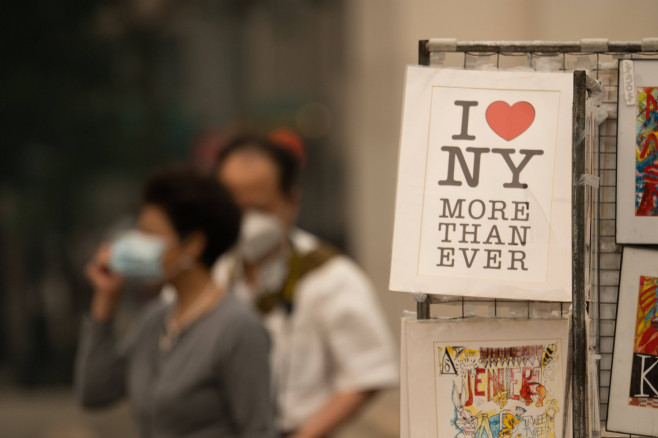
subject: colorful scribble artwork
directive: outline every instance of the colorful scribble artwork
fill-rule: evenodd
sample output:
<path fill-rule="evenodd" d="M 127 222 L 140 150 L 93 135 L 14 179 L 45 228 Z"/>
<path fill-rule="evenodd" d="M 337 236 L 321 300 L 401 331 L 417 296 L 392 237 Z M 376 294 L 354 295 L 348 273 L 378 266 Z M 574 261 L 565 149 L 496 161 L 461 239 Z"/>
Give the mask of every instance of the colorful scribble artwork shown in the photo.
<path fill-rule="evenodd" d="M 636 143 L 635 196 L 635 216 L 658 216 L 658 93 L 658 87 L 643 87 L 637 89 Z"/>
<path fill-rule="evenodd" d="M 450 393 L 452 414 L 448 417 L 439 415 L 439 421 L 449 421 L 453 438 L 553 438 L 562 436 L 561 421 L 563 398 L 563 379 L 560 339 L 550 341 L 534 341 L 500 347 L 500 343 L 483 344 L 478 346 L 435 343 L 437 394 Z"/>
<path fill-rule="evenodd" d="M 641 276 L 640 279 L 634 337 L 629 405 L 658 408 L 658 296 L 657 292 L 658 284 L 658 277 Z"/>
<path fill-rule="evenodd" d="M 653 249 L 625 246 L 622 251 L 622 257 L 615 327 L 614 346 L 608 403 L 606 429 L 611 432 L 645 436 L 658 437 L 658 367 L 658 295 L 658 251 Z"/>

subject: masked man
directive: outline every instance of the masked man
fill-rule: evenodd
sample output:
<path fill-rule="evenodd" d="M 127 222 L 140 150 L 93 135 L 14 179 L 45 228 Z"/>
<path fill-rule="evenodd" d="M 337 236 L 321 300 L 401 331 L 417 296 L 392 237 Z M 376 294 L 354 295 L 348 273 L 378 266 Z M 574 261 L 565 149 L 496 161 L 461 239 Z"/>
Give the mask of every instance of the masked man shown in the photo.
<path fill-rule="evenodd" d="M 355 263 L 314 236 L 295 227 L 300 197 L 297 179 L 304 160 L 304 151 L 300 141 L 294 135 L 281 131 L 267 138 L 249 137 L 237 138 L 220 151 L 216 169 L 218 179 L 229 188 L 245 215 L 238 249 L 219 260 L 215 266 L 214 277 L 221 284 L 225 284 L 242 300 L 258 309 L 272 338 L 272 379 L 276 398 L 278 427 L 283 437 L 306 438 L 325 437 L 347 421 L 379 390 L 397 384 L 397 370 L 391 338 L 371 284 Z"/>

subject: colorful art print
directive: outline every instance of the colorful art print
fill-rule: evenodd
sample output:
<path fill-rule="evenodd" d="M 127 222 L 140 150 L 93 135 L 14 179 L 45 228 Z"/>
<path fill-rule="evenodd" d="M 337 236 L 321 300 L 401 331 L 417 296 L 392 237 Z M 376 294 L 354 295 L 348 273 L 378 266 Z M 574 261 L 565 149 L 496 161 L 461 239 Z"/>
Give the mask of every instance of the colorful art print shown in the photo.
<path fill-rule="evenodd" d="M 561 344 L 559 339 L 504 347 L 488 347 L 466 343 L 462 346 L 435 342 L 437 393 L 451 393 L 452 415 L 449 419 L 455 438 L 479 437 L 485 438 L 551 438 L 562 435 L 556 432 L 556 423 L 563 405 L 563 375 L 560 362 Z M 440 421 L 446 421 L 445 407 L 441 406 L 442 412 L 436 413 Z"/>
<path fill-rule="evenodd" d="M 571 433 L 565 424 L 570 414 L 565 408 L 567 356 L 569 329 L 569 319 L 543 320 L 500 320 L 486 319 L 417 321 L 413 318 L 402 318 L 401 405 L 401 438 L 468 438 L 570 437 Z"/>
<path fill-rule="evenodd" d="M 646 406 L 658 408 L 658 333 L 657 293 L 658 277 L 640 276 L 637 305 L 637 315 L 635 323 L 635 330 L 633 348 L 633 363 L 632 367 L 629 404 L 636 406 Z"/>
<path fill-rule="evenodd" d="M 658 60 L 621 60 L 619 66 L 618 116 L 617 125 L 617 141 L 616 228 L 616 241 L 620 244 L 658 244 L 658 167 Z"/>
<path fill-rule="evenodd" d="M 658 102 L 658 87 L 643 87 L 637 89 L 637 125 L 636 148 L 636 180 L 635 184 L 636 216 L 658 216 Z"/>
<path fill-rule="evenodd" d="M 658 251 L 627 247 L 623 251 L 618 303 L 612 373 L 608 409 L 608 430 L 618 432 L 652 436 L 658 436 L 658 296 Z"/>
<path fill-rule="evenodd" d="M 398 168 L 398 181 L 390 283 L 390 290 L 451 295 L 554 301 L 570 301 L 572 296 L 571 284 L 571 190 L 573 74 L 554 72 L 463 71 L 444 69 L 409 67 L 407 71 L 403 121 Z"/>

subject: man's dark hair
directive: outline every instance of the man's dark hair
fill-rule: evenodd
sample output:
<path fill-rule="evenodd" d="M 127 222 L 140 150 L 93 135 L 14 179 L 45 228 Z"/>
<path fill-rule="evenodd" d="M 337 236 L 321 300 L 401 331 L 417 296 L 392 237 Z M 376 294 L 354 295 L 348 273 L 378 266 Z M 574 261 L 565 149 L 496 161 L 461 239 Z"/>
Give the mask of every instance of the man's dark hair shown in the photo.
<path fill-rule="evenodd" d="M 213 178 L 209 176 L 203 176 L 186 166 L 169 166 L 160 169 L 153 173 L 144 186 L 142 197 L 142 205 L 149 204 L 159 207 L 166 213 L 173 226 L 180 238 L 184 238 L 195 232 L 202 232 L 206 239 L 206 245 L 201 256 L 201 262 L 209 269 L 217 259 L 221 255 L 236 243 L 240 229 L 241 215 L 240 211 L 227 190 Z"/>
<path fill-rule="evenodd" d="M 292 189 L 297 186 L 301 167 L 300 159 L 291 151 L 284 146 L 276 143 L 268 139 L 252 135 L 244 135 L 235 138 L 222 148 L 218 155 L 215 169 L 219 169 L 229 157 L 232 153 L 243 151 L 255 151 L 261 153 L 272 161 L 276 166 L 279 171 L 279 188 L 281 192 L 287 195 L 291 193 Z"/>

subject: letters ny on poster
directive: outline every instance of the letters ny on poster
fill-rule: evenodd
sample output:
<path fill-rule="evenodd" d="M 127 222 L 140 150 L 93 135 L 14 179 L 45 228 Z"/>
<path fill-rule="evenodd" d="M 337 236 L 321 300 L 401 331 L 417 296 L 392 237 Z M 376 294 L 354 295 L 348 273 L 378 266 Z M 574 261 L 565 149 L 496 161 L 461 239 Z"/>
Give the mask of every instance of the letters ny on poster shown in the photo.
<path fill-rule="evenodd" d="M 554 74 L 466 71 L 459 73 L 428 69 L 420 72 L 410 68 L 408 72 L 400 156 L 391 289 L 508 298 L 526 298 L 569 301 L 570 297 L 571 239 L 571 120 L 572 76 L 560 73 Z"/>

